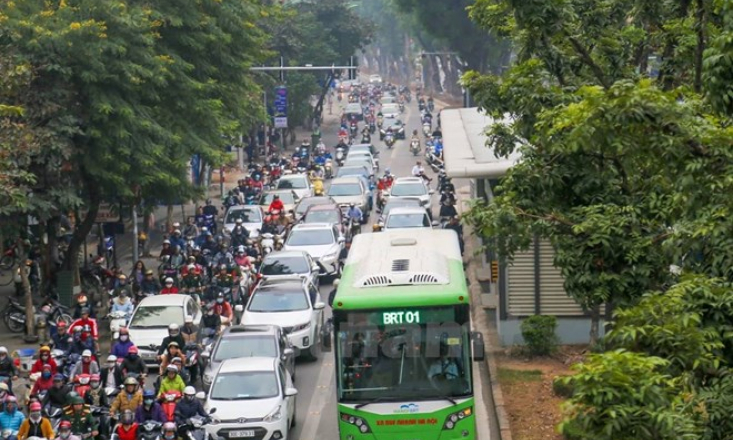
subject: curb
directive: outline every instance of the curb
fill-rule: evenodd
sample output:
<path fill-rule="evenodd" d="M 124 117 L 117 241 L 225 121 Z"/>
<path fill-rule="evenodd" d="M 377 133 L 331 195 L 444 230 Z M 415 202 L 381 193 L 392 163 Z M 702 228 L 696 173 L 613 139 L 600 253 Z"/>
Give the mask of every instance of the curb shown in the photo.
<path fill-rule="evenodd" d="M 494 354 L 494 350 L 490 338 L 484 337 L 485 349 L 485 361 L 489 374 L 489 380 L 494 407 L 494 418 L 498 426 L 499 436 L 499 440 L 512 440 L 512 433 L 508 414 L 506 409 L 502 390 L 498 378 L 498 368 Z M 466 274 L 469 282 L 469 290 L 471 297 L 473 316 L 474 321 L 479 330 L 485 334 L 489 333 L 490 329 L 483 311 L 481 304 L 481 289 L 476 272 L 476 267 L 479 259 L 474 256 L 476 252 L 476 245 L 473 233 L 469 226 L 464 225 L 465 231 L 464 236 L 469 238 L 465 243 L 465 254 L 469 255 L 468 261 L 473 263 L 468 269 Z"/>

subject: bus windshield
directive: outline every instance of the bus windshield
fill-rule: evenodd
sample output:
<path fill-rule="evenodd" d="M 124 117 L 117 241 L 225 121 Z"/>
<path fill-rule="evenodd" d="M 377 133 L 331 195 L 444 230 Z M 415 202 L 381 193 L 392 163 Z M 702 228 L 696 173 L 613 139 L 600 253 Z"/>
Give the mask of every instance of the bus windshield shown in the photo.
<path fill-rule="evenodd" d="M 448 399 L 472 395 L 472 380 L 470 356 L 470 335 L 468 306 L 464 304 L 455 306 L 425 307 L 408 309 L 357 311 L 334 311 L 334 321 L 336 334 L 338 398 L 340 402 L 367 402 L 377 399 L 381 401 Z"/>

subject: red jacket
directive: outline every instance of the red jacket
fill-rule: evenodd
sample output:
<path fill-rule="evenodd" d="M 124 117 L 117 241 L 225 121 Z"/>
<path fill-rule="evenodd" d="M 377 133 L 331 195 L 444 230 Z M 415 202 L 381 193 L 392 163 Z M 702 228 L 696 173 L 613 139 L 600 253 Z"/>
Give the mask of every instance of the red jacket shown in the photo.
<path fill-rule="evenodd" d="M 85 319 L 81 318 L 75 321 L 70 325 L 68 330 L 69 334 L 73 334 L 74 328 L 79 327 L 84 327 L 88 325 L 90 328 L 93 339 L 98 339 L 98 328 L 96 320 L 92 318 Z M 86 338 L 84 334 L 82 334 L 82 339 L 85 340 Z"/>
<path fill-rule="evenodd" d="M 165 287 L 163 288 L 160 293 L 163 294 L 177 294 L 179 293 L 179 289 L 175 286 L 169 287 L 171 288 Z"/>
<path fill-rule="evenodd" d="M 51 367 L 51 371 L 52 375 L 57 374 L 57 365 L 54 359 L 50 355 L 49 358 L 45 361 L 41 359 L 36 360 L 33 365 L 30 373 L 41 373 L 43 365 L 48 365 Z"/>
<path fill-rule="evenodd" d="M 41 391 L 46 391 L 50 389 L 53 385 L 53 377 L 46 379 L 39 377 L 36 381 L 31 391 L 31 395 L 36 394 Z"/>
<path fill-rule="evenodd" d="M 124 425 L 118 425 L 117 429 L 114 430 L 120 440 L 137 440 L 137 433 L 139 424 L 134 423 L 128 427 L 130 429 L 125 429 Z"/>
<path fill-rule="evenodd" d="M 223 317 L 225 317 L 231 320 L 233 316 L 233 311 L 231 305 L 227 302 L 225 302 L 221 304 L 217 303 L 216 304 L 214 308 L 215 313 Z"/>
<path fill-rule="evenodd" d="M 275 210 L 278 210 L 282 212 L 284 209 L 284 203 L 279 199 L 275 200 L 273 200 L 269 206 L 268 211 L 271 212 Z"/>

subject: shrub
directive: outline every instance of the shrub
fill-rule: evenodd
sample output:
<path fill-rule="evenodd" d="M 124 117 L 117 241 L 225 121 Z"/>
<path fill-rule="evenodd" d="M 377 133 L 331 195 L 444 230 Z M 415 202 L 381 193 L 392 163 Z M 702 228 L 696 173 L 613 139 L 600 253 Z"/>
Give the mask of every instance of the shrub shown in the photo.
<path fill-rule="evenodd" d="M 568 398 L 572 397 L 573 393 L 573 386 L 570 382 L 562 380 L 562 377 L 557 377 L 552 381 L 552 386 L 553 392 L 557 397 Z"/>
<path fill-rule="evenodd" d="M 543 356 L 548 355 L 554 352 L 557 346 L 557 337 L 555 333 L 557 326 L 557 322 L 555 316 L 535 315 L 524 320 L 521 324 L 521 331 L 528 350 L 529 354 L 533 356 Z"/>

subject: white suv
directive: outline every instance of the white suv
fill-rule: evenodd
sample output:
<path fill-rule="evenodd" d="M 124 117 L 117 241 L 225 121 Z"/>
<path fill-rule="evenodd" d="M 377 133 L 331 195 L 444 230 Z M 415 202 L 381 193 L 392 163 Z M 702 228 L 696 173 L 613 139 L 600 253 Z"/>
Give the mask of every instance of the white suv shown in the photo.
<path fill-rule="evenodd" d="M 225 360 L 217 371 L 207 396 L 205 407 L 212 415 L 212 422 L 204 426 L 211 438 L 230 439 L 289 439 L 289 429 L 295 424 L 296 397 L 297 392 L 290 377 L 280 359 L 268 357 L 248 357 Z"/>
<path fill-rule="evenodd" d="M 388 192 L 384 193 L 384 197 L 389 198 L 409 197 L 414 198 L 419 198 L 421 204 L 427 211 L 432 220 L 432 197 L 434 190 L 430 189 L 423 179 L 420 177 L 404 177 L 395 179 Z"/>
<path fill-rule="evenodd" d="M 310 223 L 308 224 L 297 224 L 291 229 L 283 248 L 284 251 L 304 251 L 308 253 L 319 266 L 322 276 L 340 276 L 341 266 L 339 258 L 344 245 L 345 241 L 338 226 L 328 223 Z"/>
<path fill-rule="evenodd" d="M 425 209 L 421 207 L 396 207 L 391 210 L 384 221 L 382 228 L 384 230 L 402 229 L 411 228 L 430 228 L 439 224 L 438 222 L 432 222 L 429 217 Z"/>
<path fill-rule="evenodd" d="M 252 293 L 242 317 L 242 322 L 248 325 L 260 325 L 264 324 L 280 326 L 300 354 L 305 354 L 312 359 L 317 359 L 320 351 L 320 341 L 324 320 L 323 312 L 325 305 L 321 298 L 318 290 L 312 282 L 298 277 L 287 279 L 263 280 Z"/>

